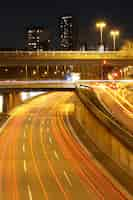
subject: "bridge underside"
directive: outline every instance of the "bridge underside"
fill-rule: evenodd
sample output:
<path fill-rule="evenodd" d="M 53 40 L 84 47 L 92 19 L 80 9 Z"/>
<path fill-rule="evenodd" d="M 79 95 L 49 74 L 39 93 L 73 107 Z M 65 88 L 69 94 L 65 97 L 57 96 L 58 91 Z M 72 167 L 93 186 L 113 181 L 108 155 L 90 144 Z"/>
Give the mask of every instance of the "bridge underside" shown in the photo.
<path fill-rule="evenodd" d="M 17 62 L 19 63 L 12 62 L 8 63 L 8 62 L 0 64 L 0 80 L 47 80 L 51 79 L 56 80 L 65 80 L 67 75 L 73 72 L 76 73 L 80 73 L 80 78 L 84 80 L 93 79 L 101 79 L 101 72 L 104 79 L 107 79 L 107 75 L 109 71 L 110 72 L 115 68 L 123 68 L 129 65 L 133 64 L 133 61 L 129 61 L 127 62 L 125 61 L 121 62 L 116 60 L 110 61 L 106 61 L 106 64 L 104 64 L 104 61 L 98 60 L 86 61 L 88 60 L 80 61 L 71 60 L 67 61 L 52 61 L 22 62 Z"/>
<path fill-rule="evenodd" d="M 71 64 L 76 65 L 80 64 L 97 65 L 103 64 L 103 63 L 105 60 L 108 65 L 119 65 L 117 66 L 126 65 L 133 65 L 133 58 L 131 59 L 100 59 L 65 59 L 67 60 L 59 59 L 41 59 L 23 59 L 12 59 L 0 60 L 0 65 L 31 65 L 59 65 L 69 65 Z"/>
<path fill-rule="evenodd" d="M 88 80 L 91 79 L 107 79 L 107 74 L 116 68 L 125 68 L 129 65 L 133 65 L 133 52 L 124 51 L 110 52 L 87 51 L 83 52 L 79 51 L 63 51 L 35 52 L 18 51 L 14 52 L 0 52 L 0 80 L 6 79 L 23 80 L 47 80 L 51 79 L 64 80 L 67 74 L 74 72 L 80 73 L 80 78 Z"/>
<path fill-rule="evenodd" d="M 17 91 L 48 91 L 53 90 L 51 91 L 55 90 L 57 91 L 64 90 L 62 91 L 67 90 L 74 90 L 76 86 L 74 82 L 68 81 L 58 81 L 54 80 L 56 81 L 0 81 L 0 92 L 9 92 L 14 90 Z"/>

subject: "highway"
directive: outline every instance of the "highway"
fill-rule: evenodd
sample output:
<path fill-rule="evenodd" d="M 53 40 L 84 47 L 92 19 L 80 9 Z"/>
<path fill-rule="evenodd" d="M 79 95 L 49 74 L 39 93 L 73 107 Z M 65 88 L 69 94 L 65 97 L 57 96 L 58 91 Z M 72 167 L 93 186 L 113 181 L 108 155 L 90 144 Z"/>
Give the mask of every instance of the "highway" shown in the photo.
<path fill-rule="evenodd" d="M 124 98 L 120 95 L 118 90 L 117 89 L 113 90 L 108 87 L 104 87 L 102 86 L 98 88 L 100 89 L 96 89 L 95 87 L 95 92 L 96 92 L 100 100 L 104 107 L 108 109 L 112 114 L 115 118 L 128 128 L 128 129 L 132 134 L 133 128 L 133 122 L 132 124 L 133 116 L 133 108 L 132 104 L 131 104 Z"/>
<path fill-rule="evenodd" d="M 0 200 L 64 200 L 82 200 L 124 200 L 128 199 L 125 192 L 123 192 L 121 188 L 105 175 L 104 171 L 97 165 L 95 160 L 89 152 L 87 153 L 84 148 L 73 135 L 71 129 L 65 119 L 66 117 L 69 122 L 69 115 L 72 115 L 76 106 L 77 96 L 72 92 L 53 92 L 48 94 L 42 95 L 14 109 L 10 114 L 11 116 L 7 123 L 0 129 Z"/>

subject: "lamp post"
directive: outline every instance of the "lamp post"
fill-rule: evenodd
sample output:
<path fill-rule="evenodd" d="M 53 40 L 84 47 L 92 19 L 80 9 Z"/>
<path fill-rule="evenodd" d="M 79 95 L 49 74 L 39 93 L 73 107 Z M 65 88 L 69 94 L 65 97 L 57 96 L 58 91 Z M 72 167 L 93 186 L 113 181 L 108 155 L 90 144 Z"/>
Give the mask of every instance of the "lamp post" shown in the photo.
<path fill-rule="evenodd" d="M 100 31 L 100 45 L 103 45 L 103 29 L 106 27 L 106 23 L 104 22 L 99 22 L 95 24 L 97 25 L 96 26 Z"/>
<path fill-rule="evenodd" d="M 118 30 L 111 30 L 110 33 L 111 37 L 112 35 L 113 41 L 113 49 L 115 52 L 116 48 L 116 38 L 119 37 L 120 33 Z"/>

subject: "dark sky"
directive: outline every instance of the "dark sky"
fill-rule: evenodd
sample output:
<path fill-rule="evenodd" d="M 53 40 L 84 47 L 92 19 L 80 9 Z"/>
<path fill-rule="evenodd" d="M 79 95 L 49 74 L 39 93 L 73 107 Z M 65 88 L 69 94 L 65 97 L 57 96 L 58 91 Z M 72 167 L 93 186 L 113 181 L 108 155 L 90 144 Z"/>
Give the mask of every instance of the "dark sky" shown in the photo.
<path fill-rule="evenodd" d="M 51 31 L 54 32 L 57 21 L 57 17 L 66 13 L 72 14 L 79 17 L 81 27 L 85 28 L 89 28 L 94 25 L 95 21 L 100 18 L 105 18 L 108 23 L 120 28 L 124 36 L 128 37 L 128 36 L 133 38 L 133 5 L 132 0 L 102 0 L 60 0 L 5 0 L 1 0 L 0 9 L 0 47 L 23 47 L 23 36 L 24 26 L 31 24 L 44 25 L 48 26 Z"/>

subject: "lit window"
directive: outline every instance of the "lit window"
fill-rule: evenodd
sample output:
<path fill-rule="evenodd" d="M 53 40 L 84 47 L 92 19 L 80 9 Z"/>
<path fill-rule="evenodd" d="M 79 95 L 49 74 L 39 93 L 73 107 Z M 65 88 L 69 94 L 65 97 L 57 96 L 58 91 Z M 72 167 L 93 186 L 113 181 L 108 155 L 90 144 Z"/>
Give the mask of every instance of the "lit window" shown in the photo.
<path fill-rule="evenodd" d="M 28 33 L 32 33 L 33 31 L 32 30 L 28 30 Z"/>

